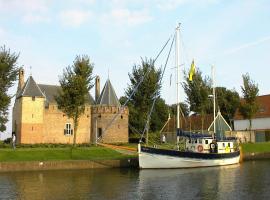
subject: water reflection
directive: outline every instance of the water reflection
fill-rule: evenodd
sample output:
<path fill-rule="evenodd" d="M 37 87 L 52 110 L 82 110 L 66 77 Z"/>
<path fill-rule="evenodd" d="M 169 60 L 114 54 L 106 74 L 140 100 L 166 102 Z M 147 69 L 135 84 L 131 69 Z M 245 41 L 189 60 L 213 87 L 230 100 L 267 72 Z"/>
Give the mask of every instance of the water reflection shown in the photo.
<path fill-rule="evenodd" d="M 270 183 L 270 170 L 269 172 L 270 161 L 264 161 L 260 162 L 250 162 L 240 165 L 235 165 L 223 167 L 199 168 L 193 169 L 159 170 L 142 170 L 116 169 L 110 169 L 59 171 L 29 172 L 4 173 L 0 173 L 0 199 L 25 199 L 29 200 L 44 199 L 136 199 L 232 199 L 267 199 L 270 195 L 269 187 Z"/>

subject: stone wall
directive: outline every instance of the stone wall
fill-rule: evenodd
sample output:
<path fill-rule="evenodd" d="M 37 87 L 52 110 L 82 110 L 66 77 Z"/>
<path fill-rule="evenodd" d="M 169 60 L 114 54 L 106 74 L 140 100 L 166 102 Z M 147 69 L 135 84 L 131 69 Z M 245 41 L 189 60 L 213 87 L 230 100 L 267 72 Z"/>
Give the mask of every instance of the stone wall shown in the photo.
<path fill-rule="evenodd" d="M 23 97 L 20 99 L 21 103 L 21 129 L 19 139 L 20 137 L 19 143 L 32 143 L 30 144 L 38 143 L 42 143 L 43 128 L 44 116 L 44 103 L 45 99 L 42 97 L 34 97 L 36 98 L 28 97 Z"/>
<path fill-rule="evenodd" d="M 22 104 L 21 99 L 16 99 L 15 102 L 13 109 L 12 116 L 12 132 L 15 132 L 16 136 L 17 140 L 16 138 L 17 143 L 20 143 L 21 139 L 21 111 L 22 107 L 21 109 Z"/>
<path fill-rule="evenodd" d="M 57 105 L 55 104 L 50 104 L 48 108 L 45 109 L 44 122 L 44 134 L 43 143 L 65 143 L 72 144 L 74 135 L 66 135 L 64 134 L 64 130 L 66 127 L 66 123 L 70 123 L 73 130 L 74 132 L 74 125 L 73 120 L 69 118 L 60 110 L 59 110 Z M 86 106 L 85 111 L 85 113 L 80 117 L 77 132 L 77 136 L 76 143 L 80 144 L 81 143 L 89 143 L 90 141 L 91 129 L 91 110 L 90 106 Z"/>
<path fill-rule="evenodd" d="M 120 111 L 120 107 L 112 106 L 93 106 L 92 109 L 92 123 L 93 125 L 91 142 L 92 140 L 93 144 L 96 140 L 96 135 L 99 137 L 100 132 L 102 136 L 100 141 L 98 142 L 111 143 L 127 143 L 128 141 L 128 118 L 129 114 L 128 109 L 127 107 L 123 109 L 119 115 L 117 117 L 117 113 Z M 113 122 L 111 121 L 115 118 Z"/>

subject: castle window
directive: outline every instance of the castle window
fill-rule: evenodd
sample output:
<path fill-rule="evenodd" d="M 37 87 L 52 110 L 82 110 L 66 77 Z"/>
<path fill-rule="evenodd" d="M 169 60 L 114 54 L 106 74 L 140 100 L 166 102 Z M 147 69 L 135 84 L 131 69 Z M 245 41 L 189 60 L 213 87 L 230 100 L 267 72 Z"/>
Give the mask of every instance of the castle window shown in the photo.
<path fill-rule="evenodd" d="M 32 96 L 32 101 L 35 101 L 35 96 Z"/>
<path fill-rule="evenodd" d="M 98 137 L 99 139 L 102 135 L 102 128 L 98 128 Z"/>
<path fill-rule="evenodd" d="M 66 123 L 66 125 L 64 131 L 64 135 L 73 135 L 73 131 L 71 127 L 71 123 Z"/>

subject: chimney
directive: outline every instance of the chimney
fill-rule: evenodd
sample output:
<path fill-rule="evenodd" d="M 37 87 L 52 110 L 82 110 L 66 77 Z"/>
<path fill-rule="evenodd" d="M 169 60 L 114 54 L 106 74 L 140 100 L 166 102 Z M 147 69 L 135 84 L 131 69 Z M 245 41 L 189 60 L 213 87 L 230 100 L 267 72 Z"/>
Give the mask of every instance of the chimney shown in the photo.
<path fill-rule="evenodd" d="M 19 89 L 22 89 L 24 85 L 24 69 L 21 67 L 19 70 Z"/>
<path fill-rule="evenodd" d="M 97 102 L 98 99 L 100 95 L 100 77 L 98 76 L 96 76 L 95 83 L 95 101 Z"/>

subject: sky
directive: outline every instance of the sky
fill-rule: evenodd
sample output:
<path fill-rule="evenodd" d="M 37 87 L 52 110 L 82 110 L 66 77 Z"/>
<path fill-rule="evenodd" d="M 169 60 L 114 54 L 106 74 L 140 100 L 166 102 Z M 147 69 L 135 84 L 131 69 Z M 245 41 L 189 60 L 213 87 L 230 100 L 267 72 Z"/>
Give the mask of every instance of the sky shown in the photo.
<path fill-rule="evenodd" d="M 136 64 L 140 64 L 141 58 L 154 58 L 158 53 L 168 38 L 173 34 L 177 24 L 181 22 L 180 52 L 181 68 L 188 70 L 193 58 L 197 67 L 206 75 L 211 75 L 211 65 L 215 66 L 215 75 L 216 85 L 234 89 L 241 94 L 242 75 L 248 72 L 253 80 L 259 85 L 260 95 L 269 94 L 270 32 L 270 0 L 264 0 L 131 0 L 19 0 L 0 0 L 0 46 L 4 45 L 13 52 L 19 53 L 18 67 L 24 66 L 26 77 L 32 74 L 37 83 L 48 84 L 58 84 L 59 77 L 67 66 L 71 65 L 76 56 L 85 54 L 89 56 L 94 64 L 94 75 L 101 76 L 101 87 L 109 76 L 118 96 L 122 96 L 129 83 L 128 73 L 132 72 L 132 67 Z M 168 103 L 175 103 L 175 97 L 174 86 L 170 86 L 169 82 L 175 71 L 174 56 L 171 56 L 163 81 L 162 96 Z M 168 52 L 167 47 L 157 62 L 157 67 L 164 66 L 166 56 Z M 6 132 L 0 134 L 1 139 L 11 134 L 11 122 L 8 123 Z M 9 94 L 15 94 L 17 86 L 17 82 L 14 87 L 10 89 Z M 184 93 L 180 100 L 185 101 Z M 10 121 L 11 121 L 11 110 L 13 99 L 10 109 Z"/>

